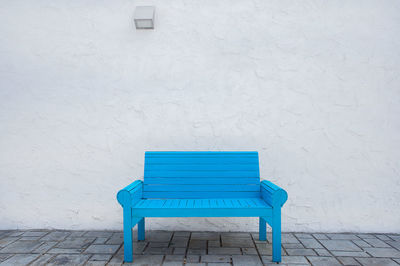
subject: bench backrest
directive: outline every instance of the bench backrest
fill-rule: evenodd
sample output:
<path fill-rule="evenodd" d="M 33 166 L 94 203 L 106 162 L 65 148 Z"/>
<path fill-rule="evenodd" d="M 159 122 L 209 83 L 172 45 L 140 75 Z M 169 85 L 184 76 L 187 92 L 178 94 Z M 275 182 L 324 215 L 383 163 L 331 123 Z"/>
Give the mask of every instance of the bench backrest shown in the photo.
<path fill-rule="evenodd" d="M 260 184 L 258 152 L 145 152 L 144 178 L 143 195 L 144 198 L 164 198 L 168 199 L 175 198 L 238 198 L 259 197 L 260 193 Z"/>

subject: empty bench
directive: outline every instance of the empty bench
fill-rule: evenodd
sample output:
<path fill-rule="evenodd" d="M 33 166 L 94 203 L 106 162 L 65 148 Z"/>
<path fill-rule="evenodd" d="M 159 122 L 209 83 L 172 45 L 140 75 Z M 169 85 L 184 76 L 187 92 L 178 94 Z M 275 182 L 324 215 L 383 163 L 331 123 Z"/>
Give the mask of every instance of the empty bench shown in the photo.
<path fill-rule="evenodd" d="M 124 251 L 124 260 L 131 263 L 133 259 L 132 240 L 132 228 L 138 224 L 138 240 L 145 240 L 145 217 L 259 217 L 259 240 L 266 240 L 266 222 L 272 227 L 272 240 L 273 252 L 272 261 L 281 262 L 281 208 L 287 199 L 287 193 L 281 188 L 269 181 L 264 180 L 260 182 L 258 152 L 145 152 L 144 181 L 138 180 L 134 182 L 118 192 L 117 198 L 123 209 Z"/>

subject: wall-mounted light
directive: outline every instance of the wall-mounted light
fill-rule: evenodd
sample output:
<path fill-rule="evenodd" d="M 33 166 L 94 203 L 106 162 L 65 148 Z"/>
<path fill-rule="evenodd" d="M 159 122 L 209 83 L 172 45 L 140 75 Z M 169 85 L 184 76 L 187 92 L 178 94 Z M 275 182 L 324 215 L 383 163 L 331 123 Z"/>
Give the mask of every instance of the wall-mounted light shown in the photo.
<path fill-rule="evenodd" d="M 134 13 L 134 20 L 136 29 L 154 29 L 154 21 L 155 7 L 153 6 L 137 6 Z"/>

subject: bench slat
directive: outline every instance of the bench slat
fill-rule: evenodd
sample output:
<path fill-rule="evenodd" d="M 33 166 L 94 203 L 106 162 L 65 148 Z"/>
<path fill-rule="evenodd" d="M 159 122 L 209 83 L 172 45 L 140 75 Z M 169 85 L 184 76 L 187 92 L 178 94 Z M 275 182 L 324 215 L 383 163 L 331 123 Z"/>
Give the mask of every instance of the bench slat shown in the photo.
<path fill-rule="evenodd" d="M 191 198 L 233 198 L 231 197 L 237 198 L 256 197 L 260 197 L 260 192 L 241 192 L 243 191 L 236 192 L 232 192 L 210 191 L 197 191 L 199 192 L 186 191 L 172 192 L 160 191 L 154 192 L 150 191 L 143 191 L 143 198 L 158 198 L 167 199 L 174 198 L 178 199 Z"/>
<path fill-rule="evenodd" d="M 228 197 L 232 198 L 255 197 L 260 197 L 260 186 L 258 152 L 146 152 L 145 159 L 145 164 L 143 194 L 143 198 L 179 198 L 183 199 L 208 198 L 221 198 Z M 196 202 L 181 202 L 181 203 L 196 204 Z M 223 204 L 223 202 L 215 202 L 215 204 Z"/>
<path fill-rule="evenodd" d="M 154 184 L 177 184 L 188 185 L 192 184 L 199 185 L 204 185 L 225 184 L 227 185 L 232 184 L 255 184 L 259 185 L 260 183 L 260 179 L 256 177 L 254 178 L 198 178 L 169 178 L 151 177 L 147 177 L 146 179 L 146 183 L 144 183 L 149 185 Z"/>
<path fill-rule="evenodd" d="M 259 177 L 259 171 L 161 171 L 153 170 L 151 171 L 145 171 L 144 178 L 151 177 L 185 178 L 189 178 L 193 177 L 198 178 L 204 177 L 202 178 L 228 178 L 226 177 L 233 178 L 250 178 Z"/>
<path fill-rule="evenodd" d="M 250 185 L 246 184 L 238 185 L 211 185 L 213 186 L 207 185 L 190 185 L 192 184 L 186 185 L 167 185 L 163 184 L 165 185 L 144 185 L 144 186 L 143 190 L 148 192 L 153 191 L 189 191 L 233 191 L 231 192 L 238 191 L 260 191 L 260 185 L 256 185 L 252 184 Z"/>
<path fill-rule="evenodd" d="M 172 172 L 179 171 L 212 171 L 210 172 L 217 171 L 258 171 L 259 169 L 258 164 L 241 164 L 237 163 L 233 164 L 203 164 L 197 163 L 185 164 L 179 163 L 181 164 L 167 164 L 146 164 L 145 171 L 174 171 Z"/>
<path fill-rule="evenodd" d="M 163 156 L 161 157 L 157 157 L 147 156 L 146 161 L 147 159 L 147 164 L 153 165 L 154 164 L 171 164 L 175 165 L 180 164 L 188 164 L 192 163 L 201 164 L 225 164 L 229 165 L 236 164 L 258 164 L 255 161 L 256 156 L 240 156 L 242 157 L 234 156 L 203 156 L 199 157 L 181 156 L 175 157 L 177 156 L 171 157 L 173 156 L 167 157 Z"/>

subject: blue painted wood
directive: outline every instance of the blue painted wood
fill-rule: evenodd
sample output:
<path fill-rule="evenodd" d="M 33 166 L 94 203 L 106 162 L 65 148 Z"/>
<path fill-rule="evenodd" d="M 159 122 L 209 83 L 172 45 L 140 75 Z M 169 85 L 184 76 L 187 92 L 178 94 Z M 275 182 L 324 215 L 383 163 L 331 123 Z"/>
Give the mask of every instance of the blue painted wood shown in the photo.
<path fill-rule="evenodd" d="M 260 197 L 259 183 L 254 185 L 255 179 L 259 180 L 259 165 L 257 152 L 146 152 L 145 157 L 144 186 L 143 191 L 143 198 L 227 198 Z M 207 182 L 212 179 L 215 185 L 211 186 Z M 231 181 L 227 184 L 223 183 L 227 180 Z M 178 178 L 178 184 L 174 179 Z M 233 180 L 241 180 L 237 183 Z M 158 179 L 163 182 L 157 183 Z"/>
<path fill-rule="evenodd" d="M 263 217 L 259 217 L 259 240 L 262 241 L 266 241 L 266 221 Z"/>
<path fill-rule="evenodd" d="M 266 222 L 271 225 L 273 232 L 273 261 L 277 262 L 281 261 L 281 208 L 287 199 L 287 194 L 283 189 L 268 181 L 260 182 L 258 152 L 177 152 L 146 152 L 145 159 L 144 181 L 135 181 L 117 193 L 117 199 L 123 207 L 124 229 L 124 258 L 126 262 L 132 262 L 132 227 L 138 224 L 138 240 L 145 240 L 145 217 L 259 217 L 259 240 L 266 240 Z"/>
<path fill-rule="evenodd" d="M 272 257 L 274 262 L 281 262 L 281 208 L 279 207 L 273 209 L 272 224 L 272 231 L 273 253 Z"/>
<path fill-rule="evenodd" d="M 141 241 L 145 240 L 145 218 L 141 218 L 141 219 L 138 223 L 138 240 L 142 240 Z"/>
<path fill-rule="evenodd" d="M 192 192 L 197 191 L 220 191 L 218 192 L 224 191 L 231 192 L 242 191 L 246 192 L 255 191 L 260 192 L 260 185 L 258 184 L 215 184 L 211 186 L 208 183 L 207 185 L 199 184 L 195 185 L 191 184 L 182 184 L 184 185 L 178 184 L 144 184 L 144 192 L 151 192 L 164 191 L 171 192 L 188 191 Z"/>

